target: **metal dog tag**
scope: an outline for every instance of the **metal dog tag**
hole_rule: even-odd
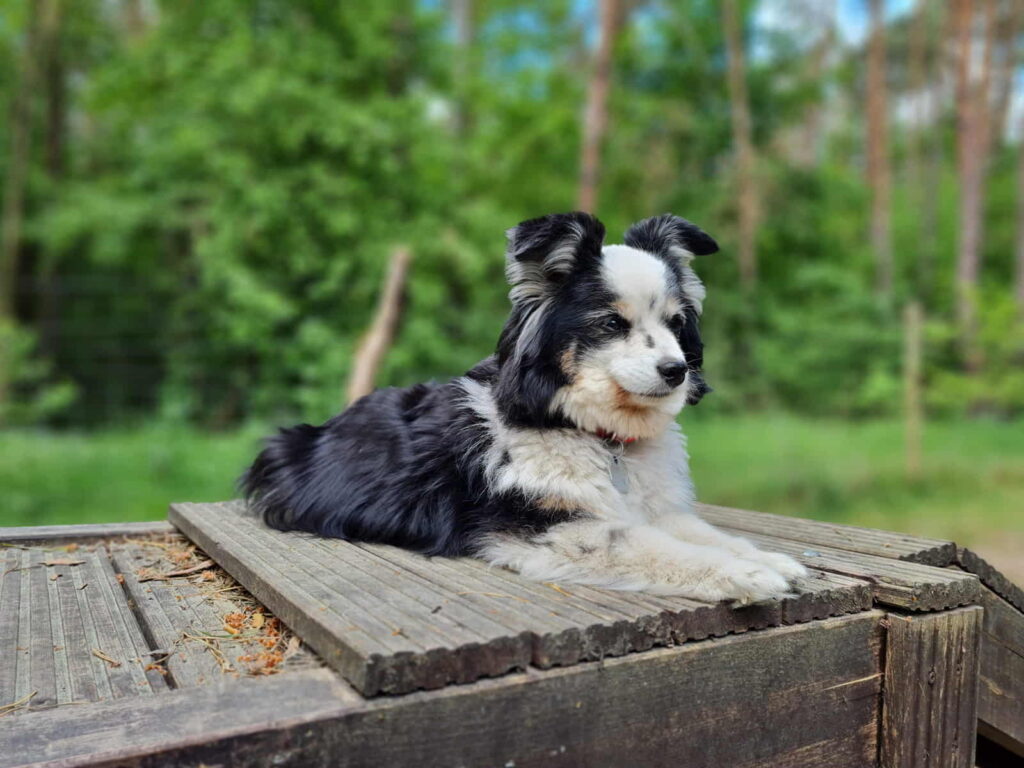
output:
[[[611,462],[609,466],[609,472],[611,481],[613,485],[620,493],[625,494],[629,492],[630,488],[629,479],[620,456],[612,454],[611,458]]]

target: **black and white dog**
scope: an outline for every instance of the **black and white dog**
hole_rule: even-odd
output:
[[[746,540],[720,532],[696,516],[685,443],[675,419],[686,403],[696,404],[708,390],[701,377],[702,348],[697,325],[706,291],[691,267],[692,258],[719,250],[714,240],[690,222],[668,214],[631,226],[622,245],[603,245],[604,226],[592,215],[576,212],[529,220],[508,231],[507,265],[512,310],[493,355],[449,383],[377,390],[321,426],[300,425],[273,436],[241,481],[251,507],[276,529],[305,531],[357,541],[387,543],[431,555],[472,555],[518,571],[528,578],[694,598],[748,602],[784,594],[806,570],[783,554],[761,552]]]

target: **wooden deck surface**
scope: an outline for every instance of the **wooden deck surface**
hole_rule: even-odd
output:
[[[977,555],[951,542],[705,506],[704,518],[802,560],[813,572],[792,599],[737,608],[555,584],[537,584],[472,560],[425,558],[388,547],[359,545],[267,530],[235,504],[173,506],[171,520],[188,538],[164,524],[0,530],[0,765],[424,765],[442,762],[469,765],[699,765],[971,766],[975,725],[1001,755],[1024,754],[1024,620],[1022,592]]]
[[[472,559],[426,558],[391,547],[358,544],[273,531],[247,512],[240,501],[221,504],[173,504],[170,520],[299,633],[364,696],[402,693],[497,676],[532,665],[541,668],[564,666],[692,640],[865,610],[871,605],[871,587],[867,581],[820,570],[799,584],[797,597],[739,608],[684,599],[628,594],[573,585],[538,584]]]

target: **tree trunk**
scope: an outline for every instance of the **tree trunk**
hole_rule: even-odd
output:
[[[14,320],[16,288],[24,211],[24,198],[30,159],[32,122],[31,99],[36,89],[37,73],[36,52],[40,2],[31,2],[26,41],[21,57],[19,77],[15,85],[9,124],[10,146],[3,198],[2,220],[2,234],[0,238],[0,322]],[[0,374],[0,404],[7,389]]]
[[[614,45],[621,23],[621,10],[619,0],[600,0],[600,38],[588,87],[587,100],[584,115],[578,198],[577,206],[579,210],[594,212],[597,205],[601,158],[601,150],[608,120],[608,105]]]
[[[871,29],[867,58],[866,104],[867,130],[867,171],[871,197],[870,220],[870,239],[875,258],[876,270],[876,293],[888,307],[892,294],[894,269],[890,219],[891,177],[889,158],[887,108],[886,62],[883,4],[882,0],[870,0]]]
[[[736,0],[723,0],[721,7],[728,61],[728,80],[733,138],[735,148],[738,213],[738,261],[741,287],[748,293],[753,293],[757,280],[756,238],[759,213],[758,191],[755,176],[755,161],[749,104],[745,76],[745,54],[740,20]]]
[[[1011,98],[1014,88],[1015,77],[1019,60],[1018,43],[1019,26],[1024,5],[1020,0],[1010,0],[1005,18],[999,18],[998,25],[1002,32],[1000,65],[994,83],[995,97],[992,106],[992,116],[990,121],[989,146],[999,146],[1005,133]]]
[[[929,12],[933,5],[926,0],[918,0],[910,25],[908,73],[909,87],[916,108],[913,124],[909,132],[907,159],[907,174],[910,188],[917,201],[918,220],[917,259],[915,281],[916,295],[925,300],[931,292],[935,240],[933,231],[928,225],[934,226],[934,221],[929,221],[929,212],[934,212],[934,206],[930,206],[930,200],[935,197],[935,190],[929,188],[925,180],[926,127],[930,119],[935,119],[931,109],[934,105],[933,91],[939,86],[935,81],[928,82],[926,61],[929,45]]]
[[[966,370],[977,371],[981,365],[980,353],[975,342],[976,330],[976,297],[980,267],[984,197],[984,157],[988,144],[987,132],[988,100],[992,37],[994,33],[994,0],[984,0],[986,29],[980,76],[976,80],[971,75],[974,17],[972,0],[957,0],[955,8],[958,56],[956,93],[958,106],[957,127],[957,151],[960,182],[958,251],[956,274],[956,313],[962,353]]]
[[[796,163],[805,168],[813,168],[819,164],[821,157],[825,104],[826,61],[835,44],[835,26],[836,5],[835,0],[814,0],[801,6],[800,11],[810,14],[818,28],[818,39],[809,53],[806,73],[807,81],[818,90],[817,96],[805,111],[801,127],[798,134],[798,143],[793,149],[793,157]]]
[[[455,135],[459,138],[465,138],[468,133],[471,120],[469,109],[469,82],[472,75],[470,62],[474,33],[473,0],[451,0],[451,15],[455,36],[455,47],[453,59],[453,93],[456,94],[453,119]]]
[[[938,211],[939,197],[937,192],[941,184],[945,155],[940,116],[942,111],[946,83],[953,71],[947,53],[954,22],[953,16],[944,5],[931,3],[921,0],[929,13],[941,15],[933,21],[938,30],[937,36],[926,40],[926,48],[935,48],[929,75],[928,112],[933,122],[923,143],[924,163],[920,193],[921,213],[919,279],[918,284],[926,307],[934,292],[937,258],[939,247],[938,235],[939,219]]]
[[[141,0],[123,0],[121,8],[121,16],[125,31],[129,40],[136,40],[144,34],[147,23]]]
[[[1024,318],[1024,138],[1018,143],[1017,174],[1016,259],[1015,294],[1020,314]],[[1024,137],[1024,119],[1021,120],[1021,136]]]
[[[45,18],[41,30],[42,72],[45,79],[46,112],[45,135],[45,166],[52,185],[56,188],[64,176],[67,115],[66,94],[66,76],[61,41],[61,29],[63,22],[62,0],[54,0],[53,5],[56,12]],[[37,311],[40,336],[40,351],[46,358],[56,355],[60,312],[57,267],[57,254],[47,250],[42,256],[39,267],[40,302]]]

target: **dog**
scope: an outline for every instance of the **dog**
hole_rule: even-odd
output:
[[[703,349],[698,327],[706,291],[691,265],[694,258],[718,251],[716,242],[694,224],[668,213],[630,226],[621,245],[604,245],[605,226],[591,214],[576,212],[526,220],[507,232],[506,274],[510,284],[511,313],[499,337],[495,354],[448,383],[380,389],[360,399],[321,426],[299,425],[272,436],[240,482],[250,508],[272,527],[355,541],[390,544],[433,556],[472,556],[538,580],[717,601],[752,602],[786,595],[807,571],[787,555],[762,551],[744,539],[721,532],[697,516],[685,442],[675,419],[685,404],[695,405],[709,390],[701,375]]]

